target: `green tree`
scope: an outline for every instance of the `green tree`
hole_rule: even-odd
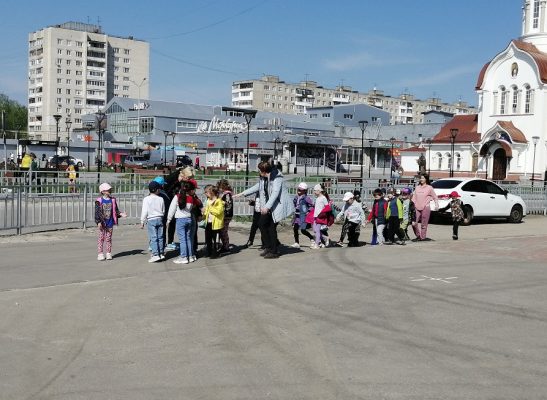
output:
[[[4,128],[6,132],[6,137],[11,138],[15,138],[16,132],[19,131],[19,139],[27,136],[28,108],[9,98],[6,94],[0,93],[0,112],[4,110]]]

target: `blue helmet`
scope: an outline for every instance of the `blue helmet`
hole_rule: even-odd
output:
[[[158,176],[153,179],[153,182],[157,182],[159,184],[163,186],[166,183],[164,177],[162,176]]]

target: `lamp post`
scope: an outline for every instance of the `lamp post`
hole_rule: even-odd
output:
[[[98,150],[97,165],[98,163],[97,172],[97,184],[100,184],[100,177],[102,166],[102,156],[103,148],[102,144],[103,138],[103,122],[106,118],[106,114],[102,111],[98,111],[96,114],[96,118],[98,137]]]
[[[163,164],[165,168],[167,165],[166,152],[167,150],[166,145],[167,137],[170,133],[171,132],[167,130],[163,130],[164,136],[164,151]]]
[[[452,128],[454,129],[450,129],[451,147],[451,154],[450,173],[450,177],[454,177],[454,156],[455,144],[455,140],[460,130]]]
[[[1,128],[3,137],[4,149],[4,177],[8,176],[7,175],[7,166],[8,162],[7,149],[6,143],[5,122],[5,110],[1,109]]]
[[[250,134],[250,124],[252,120],[257,115],[257,110],[252,109],[248,109],[229,107],[222,107],[222,111],[239,115],[243,114],[247,125],[247,132],[246,155],[246,164],[245,183],[246,187],[248,185],[249,175],[249,156]]]
[[[65,120],[65,122],[67,133],[67,154],[70,161],[70,130],[72,122],[69,116],[67,116]]]
[[[368,177],[370,180],[371,176],[371,172],[372,156],[372,145],[374,141],[373,139],[369,139],[369,158],[368,173]]]
[[[85,128],[87,131],[87,135],[86,139],[87,143],[87,168],[89,172],[90,164],[90,148],[91,136],[90,132],[93,127],[93,124],[88,122],[87,124],[86,122]]]
[[[427,165],[428,169],[428,175],[430,178],[430,173],[431,167],[430,169],[431,163],[431,153],[432,141],[429,137],[426,141],[426,142],[428,146],[428,161]]]
[[[55,164],[56,168],[56,171],[58,171],[58,167],[59,161],[58,162],[59,154],[59,122],[62,117],[62,115],[58,114],[56,114],[52,116],[55,119],[56,123],[56,153],[55,151],[56,156],[56,160]]]
[[[238,160],[237,153],[237,147],[238,135],[236,134],[235,133],[233,137],[234,139],[234,171],[237,171],[237,158]]]
[[[390,182],[392,181],[393,175],[393,154],[394,144],[396,140],[393,136],[392,138],[390,138],[391,147],[390,162]]]
[[[137,137],[135,141],[134,139],[134,143],[135,149],[138,141],[138,137],[140,137],[140,111],[141,107],[140,103],[141,99],[141,94],[140,90],[142,86],[143,86],[147,79],[148,78],[144,77],[141,82],[142,83],[138,84],[133,80],[129,80],[129,82],[133,83],[138,89],[138,94],[137,115]]]
[[[172,140],[172,166],[174,167],[176,162],[175,159],[175,140],[176,132],[171,132]]]
[[[363,185],[363,179],[364,157],[364,134],[369,121],[365,120],[362,120],[358,122],[358,123],[361,130],[361,158],[360,179],[360,193],[362,193]],[[369,170],[369,178],[370,176],[370,168]]]
[[[536,148],[537,144],[539,141],[539,136],[533,136],[532,139],[534,147],[533,160],[532,171],[531,184],[532,188],[534,186],[535,172],[535,164]]]

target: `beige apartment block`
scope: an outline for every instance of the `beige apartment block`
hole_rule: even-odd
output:
[[[315,107],[325,107],[343,104],[366,104],[380,108],[390,113],[390,125],[424,123],[424,112],[431,111],[440,111],[450,113],[455,115],[476,113],[476,108],[462,101],[451,104],[444,103],[438,98],[431,98],[424,100],[417,99],[412,95],[407,93],[394,97],[384,94],[382,90],[373,89],[366,93],[355,91],[350,87],[341,85],[333,89],[326,88],[313,81],[302,81],[298,83],[290,83],[280,80],[278,76],[267,75],[259,79],[236,81],[232,83],[232,106],[246,108],[252,108],[262,111],[277,112],[291,114],[305,114],[308,108]]]
[[[71,122],[71,130],[82,127],[82,115],[96,112],[115,96],[131,98],[149,99],[149,43],[132,37],[122,38],[105,34],[98,25],[75,22],[69,22],[58,25],[51,26],[29,34],[28,112],[28,127],[31,138],[43,140],[56,140],[57,125],[54,115],[60,115],[59,124],[59,140],[67,140],[67,119]]]

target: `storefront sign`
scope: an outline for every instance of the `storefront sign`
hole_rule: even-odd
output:
[[[145,102],[140,102],[142,103],[135,103],[130,109],[129,107],[129,111],[145,110],[149,108],[150,106],[150,104]]]
[[[220,120],[215,116],[210,122],[204,121],[199,122],[195,132],[200,133],[235,133],[246,130],[246,124],[235,121],[229,120]]]

